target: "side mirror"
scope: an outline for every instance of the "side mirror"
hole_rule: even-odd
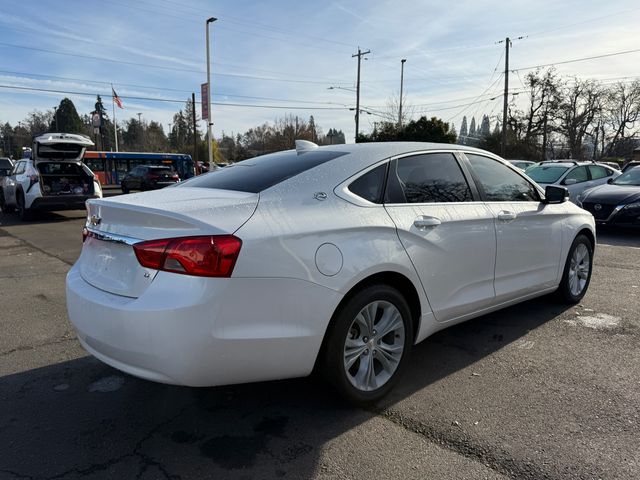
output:
[[[545,198],[542,203],[549,204],[558,204],[563,203],[569,200],[569,192],[565,187],[561,187],[552,185],[548,185],[545,189]]]
[[[612,184],[613,182],[613,178],[609,178],[607,181],[607,184]]]
[[[565,185],[573,185],[577,183],[577,179],[573,178],[569,179],[567,179],[562,183]]]

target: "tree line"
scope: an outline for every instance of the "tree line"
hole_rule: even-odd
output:
[[[77,133],[86,135],[94,140],[96,150],[115,151],[114,125],[102,101],[101,96],[97,96],[93,111],[80,115],[72,101],[67,98],[62,99],[57,108],[44,111],[34,111],[16,125],[0,122],[0,155],[21,158],[23,147],[30,147],[34,136],[49,132]],[[330,128],[325,134],[312,115],[307,119],[292,115],[286,115],[271,123],[267,122],[242,133],[228,135],[223,131],[221,137],[212,141],[215,162],[235,162],[258,155],[294,148],[296,139],[306,139],[323,145],[345,143],[345,134],[340,130]],[[200,119],[190,99],[185,102],[184,108],[175,113],[166,131],[161,123],[140,117],[118,120],[118,146],[120,151],[188,153],[202,161],[208,161],[207,134],[202,132],[199,126]],[[98,127],[92,122],[95,113],[101,120]],[[196,119],[195,130],[193,122],[194,112]]]
[[[517,94],[527,99],[517,108],[514,95],[509,103],[507,119],[507,141],[505,157],[527,159],[537,161],[556,158],[567,158],[587,160],[612,159],[631,159],[634,150],[640,146],[640,80],[607,84],[593,80],[559,75],[553,68],[529,73],[523,80],[523,90]],[[480,128],[475,128],[475,117],[467,130],[466,116],[460,127],[459,142],[480,147],[500,154],[502,130],[499,118],[495,124],[495,128],[491,129],[489,117],[484,114]]]

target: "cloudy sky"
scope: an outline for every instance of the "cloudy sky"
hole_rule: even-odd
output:
[[[459,126],[463,115],[479,117],[486,113],[494,119],[501,114],[505,43],[496,43],[509,35],[513,40],[510,61],[510,84],[517,93],[530,67],[640,49],[640,6],[636,0],[472,1],[393,1],[375,0],[343,2],[161,0],[105,0],[99,3],[75,0],[0,0],[0,122],[17,123],[33,110],[50,110],[64,95],[72,99],[81,114],[92,111],[96,93],[102,94],[107,108],[111,113],[110,82],[123,99],[125,109],[116,111],[119,121],[142,113],[142,119],[160,121],[165,128],[193,91],[199,100],[199,85],[206,81],[205,20],[212,15],[219,19],[212,26],[212,95],[215,135],[236,133],[286,114],[313,117],[326,132],[330,127],[343,129],[349,141],[353,139],[356,71],[357,61],[352,56],[359,48],[372,51],[362,63],[361,106],[369,112],[361,115],[361,131],[369,131],[392,97],[399,95],[401,59],[406,59],[403,90],[415,116],[438,116]],[[623,54],[561,64],[556,67],[559,73],[610,82],[640,79],[640,50]],[[74,93],[53,93],[40,90],[57,90]],[[7,86],[39,90],[17,90]]]

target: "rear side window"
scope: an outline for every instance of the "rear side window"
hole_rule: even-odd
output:
[[[591,176],[592,179],[595,180],[607,177],[613,173],[604,167],[596,165],[590,165],[588,168],[590,172]]]
[[[360,197],[373,203],[382,203],[382,197],[387,166],[386,163],[374,169],[365,174],[350,184],[348,188],[351,192]]]
[[[472,201],[472,195],[465,178],[455,157],[450,153],[433,153],[406,157],[395,160],[390,164],[385,203],[435,203]]]
[[[180,184],[177,188],[184,187],[195,187],[221,189],[254,193],[260,192],[294,176],[327,162],[347,154],[347,152],[341,152],[321,150],[316,150],[299,154],[295,151],[280,152],[242,161],[230,166],[191,179]]]
[[[537,191],[533,185],[517,173],[501,163],[493,159],[484,156],[466,153],[474,173],[485,194],[487,201],[539,201],[539,196]]]

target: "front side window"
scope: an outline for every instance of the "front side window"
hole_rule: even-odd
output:
[[[21,161],[17,163],[15,167],[14,174],[15,175],[21,174],[25,172],[25,168],[26,162],[22,161]]]
[[[401,158],[391,162],[385,196],[385,203],[436,203],[472,201],[472,196],[469,186],[455,157],[450,153],[432,153]]]
[[[576,181],[572,183],[579,183],[587,181],[589,179],[588,175],[587,168],[583,166],[579,166],[570,171],[566,176],[562,182],[566,185],[568,180]],[[569,182],[570,184],[573,182]]]
[[[466,153],[474,173],[484,192],[487,201],[539,201],[539,196],[537,191],[533,185],[517,173],[498,161],[484,156],[474,154]]]

